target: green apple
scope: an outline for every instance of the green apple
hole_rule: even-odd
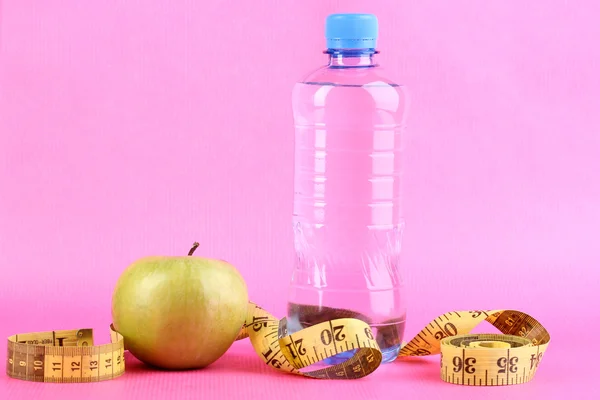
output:
[[[112,298],[112,316],[114,329],[123,335],[126,348],[139,360],[154,367],[173,370],[203,368],[220,358],[234,342],[245,321],[248,304],[247,286],[239,271],[229,263],[221,260],[192,256],[199,243],[195,243],[187,256],[151,256],[139,259],[129,266],[118,279]]]

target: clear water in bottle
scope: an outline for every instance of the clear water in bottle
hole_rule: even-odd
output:
[[[311,325],[342,316],[356,317],[369,323],[383,353],[383,362],[391,362],[397,357],[403,337],[406,314],[406,305],[400,260],[404,224],[402,208],[402,165],[403,135],[408,103],[405,88],[386,77],[376,58],[377,18],[369,14],[335,14],[327,17],[326,28],[328,64],[311,73],[295,85],[293,92],[293,109],[295,125],[295,169],[293,225],[296,255],[288,297],[287,330],[292,333]],[[329,359],[326,363],[336,363],[348,358],[351,352]]]

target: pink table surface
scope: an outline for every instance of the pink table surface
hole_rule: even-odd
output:
[[[228,399],[283,398],[293,400],[303,400],[337,398],[354,399],[563,399],[569,398],[568,381],[572,386],[574,399],[597,399],[600,392],[592,380],[591,372],[581,376],[564,361],[573,359],[572,354],[561,349],[552,352],[534,380],[527,384],[507,387],[466,387],[451,385],[440,380],[437,367],[439,360],[436,356],[430,359],[398,363],[382,367],[370,376],[356,381],[320,381],[281,374],[261,364],[247,344],[239,343],[231,348],[227,355],[204,371],[178,372],[159,372],[150,370],[129,355],[126,374],[116,380],[91,384],[45,384],[15,381],[0,380],[0,391],[5,399],[62,399],[67,400],[108,399]],[[590,360],[579,363],[579,367],[590,372],[594,365]]]
[[[556,334],[533,381],[521,385],[498,387],[469,387],[453,385],[442,381],[439,376],[439,356],[406,359],[382,366],[368,377],[352,381],[316,380],[288,375],[263,365],[247,340],[236,342],[222,358],[204,370],[177,372],[157,371],[147,367],[126,352],[126,373],[118,379],[98,383],[78,384],[58,384],[26,382],[0,376],[0,399],[61,399],[68,400],[107,399],[255,399],[260,397],[311,400],[343,397],[347,399],[461,399],[566,399],[571,395],[578,399],[597,399],[600,392],[594,374],[597,359],[598,343],[593,332],[582,332],[583,325],[577,318],[569,319],[568,327],[561,330],[554,329],[566,321],[558,318],[544,325]],[[71,307],[69,315],[50,318],[43,315],[51,309],[70,308],[68,303],[56,303],[40,307],[37,312],[25,302],[20,309],[3,307],[3,322],[0,328],[1,336],[55,326],[84,327],[79,321],[94,323],[96,343],[107,343],[108,330],[102,329],[110,319],[107,313],[92,305]],[[416,333],[416,327],[429,318],[430,313],[424,313],[408,326],[410,333]],[[494,328],[481,325],[476,330],[494,332]],[[6,352],[4,345],[0,350],[0,359],[4,360]],[[570,342],[571,335],[577,339]]]

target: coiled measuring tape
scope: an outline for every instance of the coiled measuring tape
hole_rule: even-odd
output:
[[[522,384],[533,379],[550,342],[550,334],[537,320],[523,312],[515,310],[479,310],[451,312],[441,315],[431,322],[401,350],[400,356],[424,356],[441,353],[440,372],[442,380],[453,384],[476,386],[492,386]],[[468,334],[482,321],[487,321],[499,330],[501,334]]]
[[[515,310],[452,311],[436,318],[401,348],[397,362],[407,357],[417,357],[441,354],[440,374],[442,381],[462,385],[484,386],[521,384],[530,381],[534,376],[550,341],[550,335],[541,324],[529,315]],[[280,320],[254,303],[249,303],[247,318],[236,340],[249,339],[257,355],[266,365],[279,371],[320,379],[355,379],[364,377],[374,372],[382,362],[382,354],[376,339],[393,342],[395,336],[384,330],[373,332],[366,319],[359,314],[345,310],[321,308],[321,321],[292,334],[287,333],[285,319]],[[94,382],[117,378],[125,372],[124,354],[126,347],[123,337],[111,327],[111,343],[94,346],[92,329],[41,332],[13,335],[8,338],[6,373],[12,378],[40,382]],[[468,334],[482,321],[488,321],[502,333],[496,334]],[[323,365],[323,360],[342,354],[352,354],[343,362],[333,365]],[[311,315],[312,307],[305,306],[305,315]],[[312,371],[311,366],[320,366]]]

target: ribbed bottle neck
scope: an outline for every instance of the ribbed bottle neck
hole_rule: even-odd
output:
[[[343,68],[370,67],[376,66],[377,63],[375,55],[379,53],[379,51],[372,49],[328,49],[323,52],[329,55],[329,59],[328,64],[330,67]]]

